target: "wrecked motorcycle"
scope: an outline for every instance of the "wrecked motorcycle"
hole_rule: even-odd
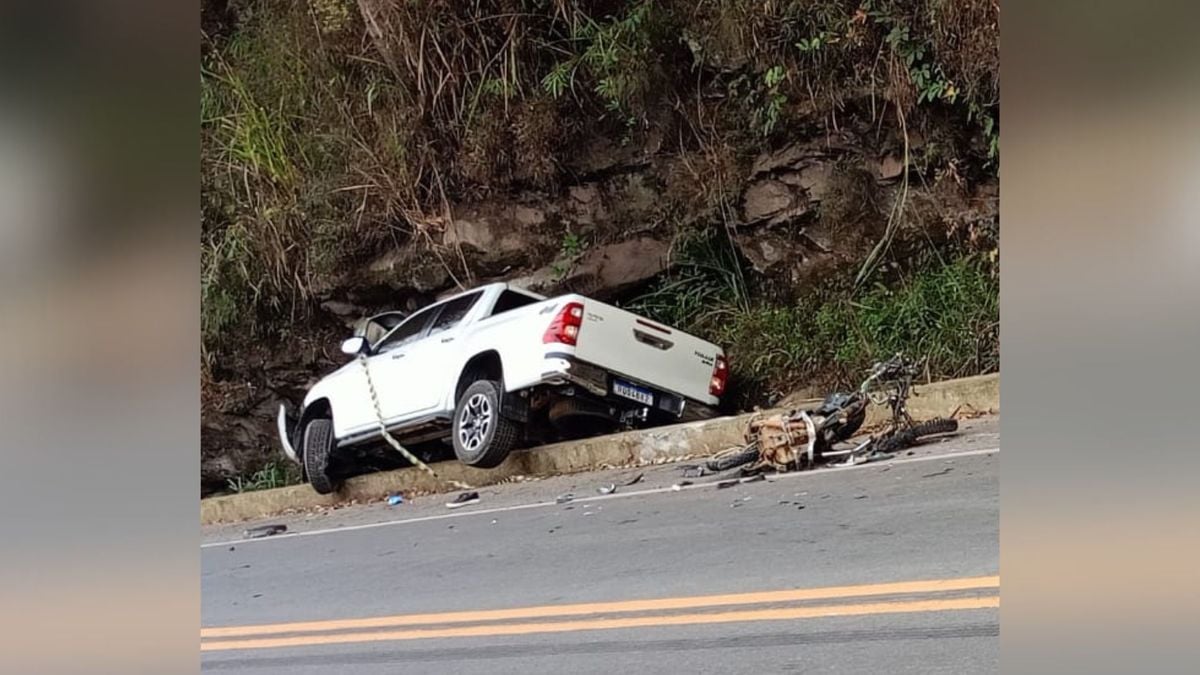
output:
[[[841,458],[845,464],[853,464],[893,453],[913,445],[926,436],[957,431],[958,422],[950,418],[941,418],[915,423],[907,410],[907,399],[912,393],[912,382],[919,371],[918,364],[899,354],[886,361],[876,363],[857,391],[847,393],[840,392],[829,395],[818,408],[797,410],[754,419],[750,423],[745,446],[728,450],[711,458],[707,465],[710,470],[718,472],[753,463],[751,470],[768,467],[783,471],[808,468],[835,458]],[[884,430],[854,447],[838,450],[835,445],[851,438],[864,424],[868,403],[888,406],[891,412],[889,424]]]

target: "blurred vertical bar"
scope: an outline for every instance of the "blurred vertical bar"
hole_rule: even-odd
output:
[[[9,672],[170,672],[197,667],[195,639],[199,613],[196,519],[198,455],[198,316],[196,54],[198,16],[195,5],[147,0],[86,2],[0,2],[0,455],[0,539],[5,553],[0,558],[0,649]]]
[[[1193,562],[1200,550],[1197,533],[1195,397],[1200,320],[1200,136],[1195,2],[1008,3],[1001,37],[1005,76],[1002,178],[1003,247],[1002,304],[1004,447],[1002,487],[1003,659],[1006,669],[1063,672],[1194,672],[1198,648],[1190,636],[1200,586]]]

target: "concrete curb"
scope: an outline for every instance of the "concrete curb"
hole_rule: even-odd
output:
[[[753,414],[736,416],[549,445],[511,455],[501,466],[490,470],[475,469],[453,461],[437,464],[436,469],[441,476],[481,487],[496,484],[518,475],[544,477],[597,469],[605,465],[650,464],[672,461],[691,456],[705,456],[744,442],[745,427]],[[348,480],[337,494],[318,495],[307,484],[201,500],[201,525],[226,523],[279,514],[287,510],[333,505],[352,500],[367,502],[380,500],[392,492],[420,491],[443,492],[448,488],[415,467],[360,476]],[[951,415],[959,407],[964,411],[999,412],[1000,395],[999,374],[993,374],[940,382],[915,388],[915,394],[909,401],[909,411],[917,419]],[[870,425],[887,420],[888,411],[873,405],[869,410],[866,424]]]

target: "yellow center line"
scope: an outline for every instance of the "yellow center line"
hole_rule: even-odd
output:
[[[385,628],[431,624],[444,624],[652,611],[659,611],[740,605],[808,601],[896,594],[930,593],[1000,587],[999,575],[966,578],[896,582],[860,585],[669,598],[526,607],[508,609],[431,613],[352,619],[201,628],[201,638],[229,638],[306,632]]]
[[[843,605],[812,606],[778,609],[733,611],[716,613],[650,616],[533,623],[502,624],[377,632],[328,634],[207,642],[201,642],[201,651],[240,650],[424,639],[522,635],[540,633],[554,633],[631,628],[697,625],[739,622],[770,621],[906,613],[999,608],[1000,596],[986,597]]]

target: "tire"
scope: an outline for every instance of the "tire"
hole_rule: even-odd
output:
[[[958,425],[957,420],[946,418],[935,418],[912,426],[878,442],[874,451],[886,454],[897,452],[916,444],[922,437],[937,434],[956,432]]]
[[[706,466],[710,471],[717,472],[721,472],[746,464],[756,461],[759,457],[759,450],[756,444],[751,444],[738,450],[737,452],[724,451],[715,455],[706,462]]]
[[[554,425],[571,419],[580,417],[605,421],[615,426],[617,421],[603,405],[585,401],[572,397],[560,399],[552,403],[548,411],[548,419]]]
[[[522,428],[520,424],[502,415],[501,404],[503,391],[499,383],[493,380],[481,380],[473,383],[464,391],[456,405],[452,427],[452,440],[455,454],[460,461],[467,465],[482,468],[493,468],[501,464],[522,437]]]
[[[911,433],[911,429],[896,432],[896,433],[880,440],[875,445],[873,449],[877,453],[888,454],[898,452],[914,444],[917,438]]]
[[[911,429],[916,439],[931,435],[956,432],[958,428],[958,421],[950,418],[937,418],[914,425]]]
[[[549,422],[558,434],[565,439],[585,438],[611,433],[618,428],[618,420],[612,416],[607,408],[599,404],[571,397],[558,400],[551,404],[547,412]]]
[[[684,407],[683,413],[679,417],[677,422],[684,423],[711,419],[717,416],[718,410],[707,405],[695,403],[688,400]]]
[[[317,493],[322,495],[334,492],[339,486],[340,481],[335,481],[328,473],[333,443],[332,420],[325,418],[317,418],[308,422],[303,431],[303,463],[307,479]]]

